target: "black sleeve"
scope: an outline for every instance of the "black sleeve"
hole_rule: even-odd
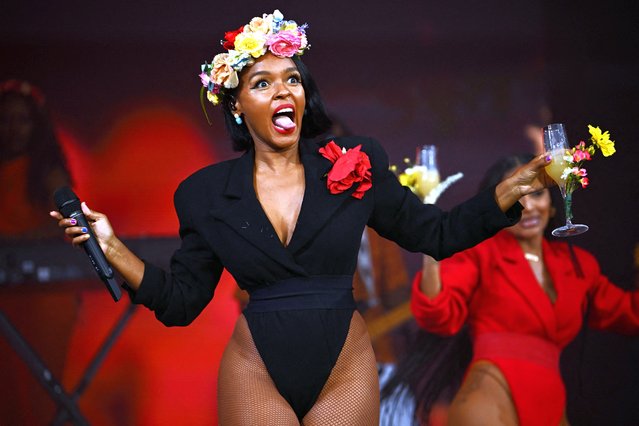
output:
[[[158,319],[167,326],[182,325],[188,325],[193,321],[212,299],[214,292],[223,270],[221,262],[204,239],[199,234],[193,221],[188,198],[183,190],[177,189],[174,201],[180,224],[181,247],[172,255],[169,273],[145,261],[145,269],[143,279],[137,292],[131,295],[133,302],[144,305],[153,311]]]
[[[374,208],[368,224],[384,237],[394,241],[409,251],[425,253],[439,260],[448,257],[457,252],[469,248],[490,237],[505,227],[514,225],[520,219],[522,208],[518,202],[505,213],[501,211],[495,199],[493,186],[446,212],[433,205],[425,204],[408,188],[401,185],[394,173],[389,170],[388,158],[382,147],[375,141],[370,138],[369,151],[371,155]]]

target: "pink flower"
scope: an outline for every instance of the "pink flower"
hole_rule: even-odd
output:
[[[271,35],[267,38],[266,44],[271,52],[277,56],[282,57],[291,57],[296,54],[302,45],[302,39],[297,31],[284,30]]]
[[[357,199],[361,199],[366,191],[372,187],[371,176],[371,166],[369,158],[367,154],[361,151],[361,144],[349,150],[341,149],[331,140],[326,146],[319,149],[320,154],[332,162],[333,166],[327,175],[327,187],[332,194],[337,194],[345,191],[352,187],[354,183],[360,183],[355,191],[351,195]]]
[[[203,72],[199,75],[203,86],[207,87],[209,84],[211,80],[209,75],[207,73]]]
[[[581,150],[577,149],[573,154],[573,162],[580,162],[585,160],[589,160],[591,159],[590,154],[586,151]]]
[[[583,177],[580,182],[582,186],[582,188],[586,188],[588,186],[589,182],[588,178],[587,177]]]

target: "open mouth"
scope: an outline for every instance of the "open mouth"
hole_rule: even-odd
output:
[[[282,105],[276,109],[273,115],[272,120],[275,128],[277,132],[284,133],[290,133],[295,130],[296,126],[294,121],[295,117],[295,111],[293,107],[289,105]]]

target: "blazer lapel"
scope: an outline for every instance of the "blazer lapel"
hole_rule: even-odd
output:
[[[229,174],[227,183],[223,194],[228,203],[209,211],[213,216],[225,223],[239,235],[253,245],[260,249],[263,253],[291,270],[304,274],[303,268],[296,263],[294,259],[281,243],[274,229],[263,210],[261,205],[256,197],[253,185],[254,153],[251,149],[237,160]]]
[[[304,166],[306,185],[302,206],[292,238],[287,248],[293,253],[302,248],[313,239],[344,201],[348,199],[355,190],[355,186],[339,194],[331,194],[327,187],[327,180],[326,175],[332,166],[331,161],[323,157],[319,152],[322,142],[302,139],[300,143],[300,155]]]
[[[519,293],[539,319],[550,338],[554,338],[557,332],[556,316],[549,298],[537,281],[532,270],[525,259],[521,248],[514,237],[507,233],[507,231],[503,231],[498,234],[500,249],[502,255],[500,265],[504,271],[507,280]]]

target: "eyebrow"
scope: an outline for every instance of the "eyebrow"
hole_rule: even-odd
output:
[[[249,80],[250,79],[256,76],[263,75],[269,75],[274,74],[270,71],[265,70],[263,71],[257,71],[253,73],[249,76]],[[286,74],[293,72],[298,72],[299,74],[299,70],[295,67],[290,67],[283,70],[283,73]]]

